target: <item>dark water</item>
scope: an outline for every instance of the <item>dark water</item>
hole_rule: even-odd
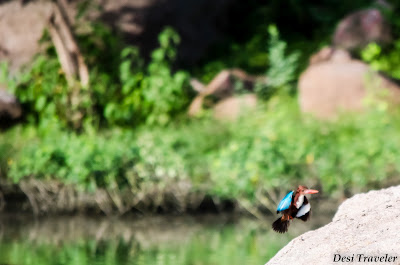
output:
[[[32,216],[0,216],[0,264],[38,265],[57,264],[84,265],[88,264],[109,265],[142,265],[146,264],[153,265],[257,265],[265,263],[293,238],[306,231],[317,228],[328,222],[332,215],[326,214],[321,217],[312,219],[310,223],[304,223],[299,220],[292,223],[290,233],[282,235],[271,231],[270,224],[276,217],[263,220],[225,216],[177,217],[150,217],[137,219],[129,218],[119,219],[84,217],[62,217],[42,218],[34,220]]]

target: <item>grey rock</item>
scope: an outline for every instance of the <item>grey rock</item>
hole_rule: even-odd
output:
[[[344,264],[340,262],[334,263],[334,254],[351,257],[354,253],[354,260],[348,264],[367,264],[362,258],[360,263],[358,254],[362,254],[369,257],[374,256],[398,256],[395,262],[369,262],[368,264],[400,264],[400,239],[399,235],[400,227],[400,186],[394,186],[389,188],[356,195],[341,204],[331,223],[328,224],[316,230],[308,232],[294,239],[282,249],[267,263],[268,265],[283,264]]]

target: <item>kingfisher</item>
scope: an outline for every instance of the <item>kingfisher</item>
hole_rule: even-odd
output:
[[[283,213],[282,217],[278,218],[272,225],[273,230],[279,233],[284,233],[288,231],[288,228],[292,219],[297,218],[305,222],[310,218],[311,207],[305,194],[314,194],[318,193],[318,190],[308,189],[306,186],[300,185],[295,192],[291,191],[281,200],[277,208],[277,213]]]

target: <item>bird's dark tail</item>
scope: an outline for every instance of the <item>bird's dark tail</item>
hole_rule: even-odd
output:
[[[288,231],[288,228],[290,224],[290,221],[288,220],[283,220],[283,218],[281,217],[277,219],[272,225],[273,230],[279,233],[284,233]]]

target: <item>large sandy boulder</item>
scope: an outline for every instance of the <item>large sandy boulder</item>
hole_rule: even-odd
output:
[[[309,66],[301,75],[298,83],[300,108],[304,112],[311,113],[320,118],[332,118],[342,111],[361,111],[367,106],[366,102],[368,98],[373,100],[386,101],[392,103],[400,103],[400,88],[398,84],[392,80],[374,71],[366,64],[359,60],[352,59],[346,51],[342,50],[338,50],[328,47],[323,49],[315,55],[311,57]]]
[[[268,265],[295,264],[299,265],[318,264],[400,264],[400,239],[399,235],[400,227],[400,186],[389,188],[357,195],[345,201],[339,208],[331,223],[314,231],[308,232],[294,239],[282,249],[267,263]]]

